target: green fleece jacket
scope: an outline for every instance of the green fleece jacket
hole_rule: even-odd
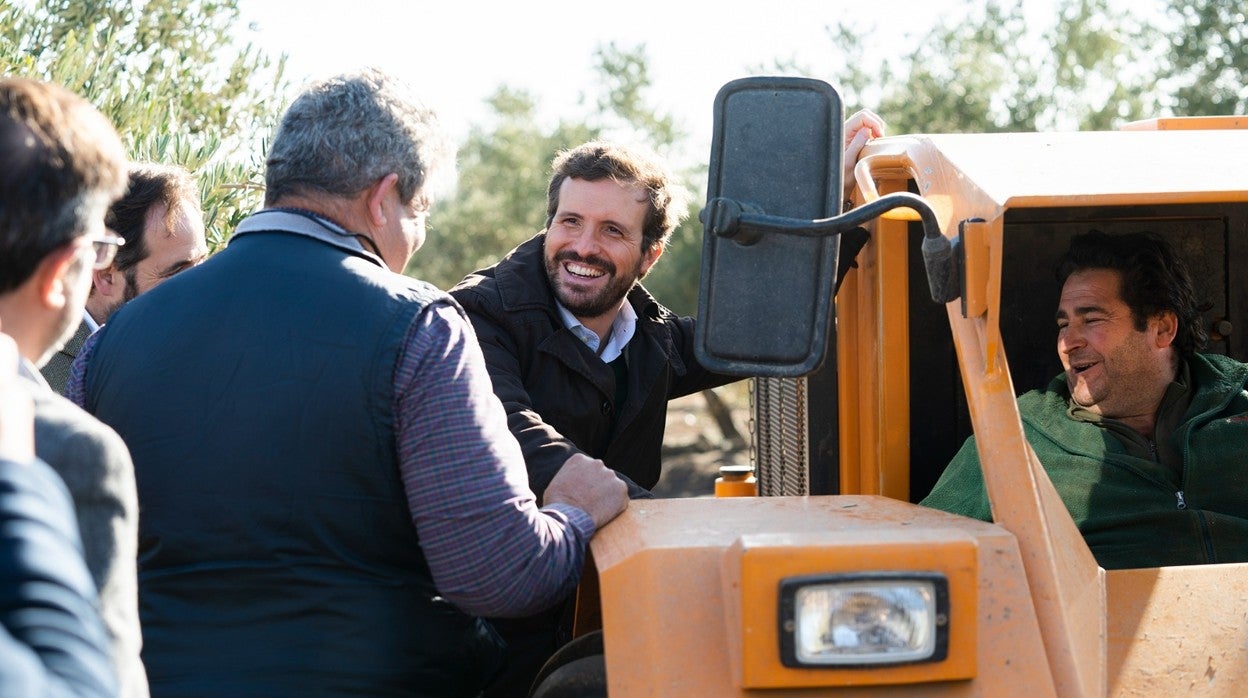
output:
[[[1182,455],[1181,469],[1132,455],[1119,439],[1098,424],[1073,420],[1068,414],[1069,395],[1064,375],[1059,375],[1045,389],[1028,392],[1018,399],[1026,436],[1099,564],[1108,569],[1248,561],[1248,365],[1220,355],[1195,355],[1188,362],[1192,384],[1190,406],[1169,438],[1171,446]],[[922,505],[988,521],[992,519],[973,436],[956,455]]]

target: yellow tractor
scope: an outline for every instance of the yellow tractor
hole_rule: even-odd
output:
[[[1111,132],[907,135],[872,142],[855,168],[854,206],[841,207],[842,106],[834,89],[816,79],[759,77],[729,82],[716,98],[699,315],[698,356],[713,368],[756,378],[752,391],[752,455],[760,496],[637,501],[596,536],[579,598],[575,640],[539,679],[536,695],[576,695],[596,681],[616,696],[1004,696],[1241,695],[1248,683],[1248,563],[1106,571],[1098,566],[1026,440],[1014,399],[1059,374],[1053,317],[1059,290],[1051,268],[1071,236],[1093,228],[1112,233],[1149,230],[1169,237],[1196,275],[1214,351],[1248,361],[1248,294],[1248,276],[1236,270],[1248,251],[1248,118],[1158,119]],[[975,433],[996,523],[985,523],[917,506],[971,431]]]

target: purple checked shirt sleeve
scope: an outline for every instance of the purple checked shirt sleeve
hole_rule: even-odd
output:
[[[539,509],[530,488],[520,447],[507,427],[505,411],[496,398],[472,326],[457,307],[443,302],[433,304],[411,324],[395,373],[395,429],[400,470],[412,518],[438,592],[468,614],[515,618],[536,613],[571,592],[580,577],[586,546],[595,529],[590,515],[571,505],[555,504]],[[100,333],[92,334],[72,366],[66,397],[85,408],[85,378]]]
[[[481,616],[520,617],[542,610],[572,591],[579,578],[587,542],[594,533],[594,524],[586,512],[568,505],[556,504],[539,509],[529,487],[522,452],[507,426],[505,411],[495,396],[472,326],[456,305],[435,302],[413,322],[395,374],[396,439],[401,473],[412,516],[438,592],[465,612]]]
[[[99,339],[99,332],[94,332],[87,340],[72,363],[65,393],[66,398],[81,408],[86,409],[85,398],[85,385],[86,373],[89,363]]]

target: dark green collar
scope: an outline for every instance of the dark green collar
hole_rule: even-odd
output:
[[[1183,423],[1193,395],[1190,367],[1186,361],[1181,361],[1175,380],[1168,385],[1157,412],[1153,436],[1151,440],[1121,421],[1096,414],[1081,406],[1068,397],[1068,416],[1073,420],[1094,424],[1106,430],[1118,439],[1130,455],[1178,468],[1182,467],[1182,452],[1172,437]]]

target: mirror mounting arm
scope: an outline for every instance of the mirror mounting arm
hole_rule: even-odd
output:
[[[918,213],[924,230],[922,250],[931,296],[936,303],[948,303],[960,297],[960,275],[953,258],[952,241],[941,234],[938,218],[930,204],[918,195],[907,192],[896,192],[879,197],[837,217],[809,220],[767,215],[758,206],[725,198],[711,199],[698,217],[712,235],[733,240],[744,246],[754,245],[766,234],[784,234],[809,237],[833,236],[860,226],[889,211],[899,208],[910,208]]]

